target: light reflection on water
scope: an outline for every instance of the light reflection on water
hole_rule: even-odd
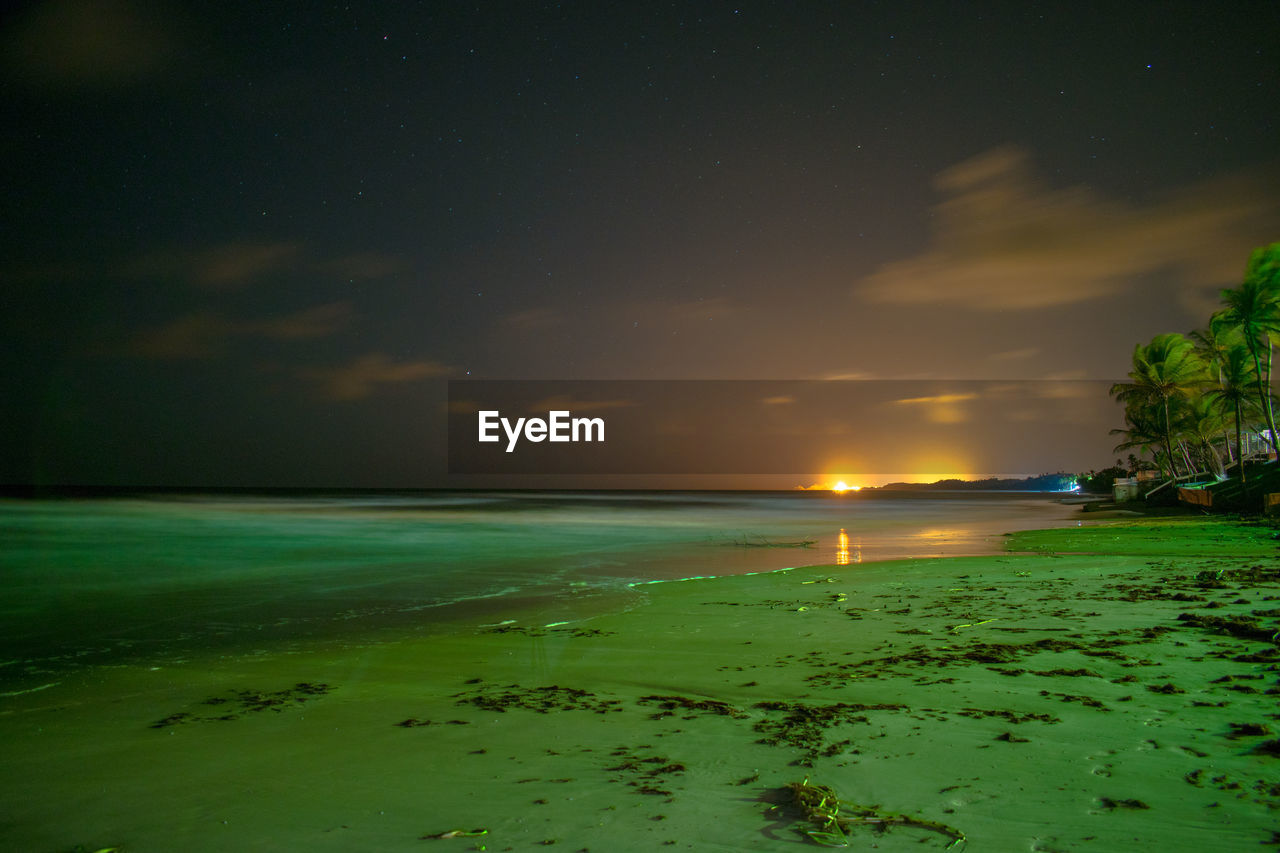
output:
[[[950,528],[938,527],[932,527],[918,531],[914,535],[917,539],[927,542],[942,544],[953,541],[963,540],[967,534],[966,529],[954,527]]]
[[[852,550],[850,546],[850,539],[844,528],[840,528],[837,538],[835,562],[836,565],[845,565],[862,562],[861,539],[854,539]]]

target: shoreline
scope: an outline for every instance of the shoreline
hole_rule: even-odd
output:
[[[1280,803],[1277,769],[1277,643],[1245,629],[1252,614],[1280,610],[1280,564],[1272,528],[1193,519],[1025,532],[1008,538],[1034,552],[811,567],[643,585],[634,606],[570,624],[542,627],[516,622],[447,635],[335,643],[298,653],[215,655],[161,668],[100,668],[0,705],[0,736],[9,745],[1,784],[11,817],[0,836],[13,849],[60,851],[120,844],[129,850],[524,850],[550,842],[566,850],[784,850],[808,847],[803,817],[785,805],[788,784],[808,779],[849,802],[958,829],[974,850],[1255,849],[1271,840]],[[879,833],[851,826],[853,843],[893,850],[944,849],[952,839],[917,823]],[[422,841],[424,836],[481,828],[485,835]],[[1280,627],[1274,614],[1253,617],[1260,632]],[[201,780],[191,790],[173,786],[173,777]],[[1106,545],[1111,553],[1061,556]]]
[[[546,611],[545,622],[583,618],[631,603],[634,581],[701,575],[725,575],[841,560],[841,530],[850,528],[843,556],[849,562],[998,551],[1005,530],[1070,524],[1071,509],[1044,500],[927,500],[904,507],[875,500],[854,503],[825,496],[765,500],[721,495],[686,507],[690,494],[646,500],[574,496],[567,507],[563,496],[486,494],[480,507],[437,506],[437,497],[416,498],[390,513],[396,495],[369,494],[356,501],[315,500],[280,504],[265,512],[256,500],[55,503],[10,503],[0,506],[9,540],[0,557],[7,579],[0,606],[7,615],[0,640],[0,693],[24,689],[36,678],[86,666],[169,662],[215,649],[227,654],[264,647],[306,648],[311,643],[465,630],[476,618],[489,621]],[[760,541],[814,542],[811,548],[746,547]]]

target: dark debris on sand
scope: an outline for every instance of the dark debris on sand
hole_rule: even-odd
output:
[[[661,710],[651,715],[651,719],[661,719],[674,716],[679,712],[683,712],[682,719],[692,719],[700,714],[706,714],[732,717],[736,719],[746,719],[747,713],[727,703],[718,700],[698,699],[676,695],[650,695],[639,698],[638,705],[657,705]]]
[[[664,785],[669,785],[672,779],[682,776],[687,770],[686,766],[665,756],[655,755],[644,755],[639,750],[620,745],[611,752],[611,757],[618,762],[612,766],[605,768],[607,772],[617,774],[609,781],[624,783],[640,794],[671,797],[673,792]]]
[[[1183,612],[1176,617],[1180,622],[1245,639],[1276,642],[1280,634],[1280,628],[1272,627],[1263,627],[1256,618],[1236,616],[1230,617],[1221,617],[1188,613]]]
[[[299,682],[292,687],[277,691],[235,690],[203,700],[200,704],[218,710],[209,712],[182,711],[172,714],[151,724],[150,728],[164,728],[175,725],[197,722],[230,721],[239,719],[246,715],[269,710],[279,713],[294,709],[307,702],[325,695],[331,691],[331,686],[323,683]]]
[[[556,685],[529,688],[513,684],[505,687],[493,687],[485,686],[473,691],[455,694],[457,705],[473,705],[484,710],[501,713],[514,709],[532,710],[538,713],[549,713],[553,711],[588,711],[600,714],[622,711],[622,702],[616,699],[602,698],[587,690]]]
[[[810,766],[819,757],[829,757],[843,753],[857,753],[848,740],[830,744],[826,739],[826,730],[836,725],[868,724],[870,720],[866,712],[907,710],[907,706],[898,704],[877,704],[837,703],[826,705],[814,705],[797,702],[770,701],[758,703],[754,706],[776,716],[758,720],[753,729],[764,736],[757,742],[769,745],[788,745],[802,750],[803,755],[799,762],[802,766]]]
[[[1107,797],[1099,797],[1100,804],[1104,809],[1113,810],[1118,808],[1132,810],[1146,810],[1151,807],[1141,800],[1135,799],[1122,799],[1118,800]]]
[[[1230,730],[1226,736],[1232,739],[1236,739],[1244,737],[1252,737],[1265,736],[1271,734],[1270,728],[1264,724],[1254,723],[1229,723]]]

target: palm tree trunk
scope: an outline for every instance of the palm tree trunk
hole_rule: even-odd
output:
[[[1257,351],[1258,345],[1250,336],[1246,339],[1254,364],[1258,397],[1267,423],[1272,448],[1280,453],[1280,445],[1277,441],[1277,433],[1270,401],[1269,389],[1270,385],[1270,371],[1271,353],[1269,344],[1268,357],[1268,370],[1265,388],[1260,359]]]
[[[1187,473],[1190,475],[1196,473],[1197,467],[1190,451],[1187,445],[1183,440],[1179,440],[1177,447],[1181,452],[1183,460],[1187,467]]]
[[[1236,435],[1236,454],[1240,471],[1240,480],[1242,485],[1246,483],[1245,460],[1242,447],[1241,426],[1241,402],[1237,396],[1234,402],[1235,427]]]
[[[1223,463],[1222,456],[1212,442],[1205,438],[1202,442],[1202,444],[1206,452],[1206,461],[1210,463],[1212,468],[1213,473],[1216,479],[1221,480],[1226,479],[1225,467]]]
[[[1167,396],[1163,398],[1163,408],[1164,420],[1163,424],[1166,455],[1169,463],[1171,479],[1176,479],[1178,475],[1176,470],[1175,459],[1172,440],[1169,407],[1169,400]]]
[[[1222,389],[1225,385],[1225,372],[1220,354],[1214,358],[1215,369],[1217,373],[1217,388]],[[1224,444],[1224,449],[1228,463],[1232,462],[1232,453],[1229,430],[1224,421],[1222,429]]]
[[[1276,450],[1278,458],[1280,458],[1280,443],[1277,439],[1277,430],[1272,406],[1271,387],[1271,381],[1273,346],[1269,335],[1267,341],[1267,370],[1265,378],[1266,384],[1266,393],[1263,400],[1265,407],[1266,418],[1271,438],[1272,447]],[[1260,384],[1263,377],[1260,376]]]

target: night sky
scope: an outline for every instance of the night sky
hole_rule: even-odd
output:
[[[442,431],[446,379],[1121,379],[1136,341],[1204,324],[1221,288],[1238,284],[1251,248],[1280,239],[1280,3],[814,3],[202,3],[71,0],[27,5],[3,18],[3,216],[0,482],[274,486],[447,486]],[[1120,410],[1080,469],[1107,465]]]

